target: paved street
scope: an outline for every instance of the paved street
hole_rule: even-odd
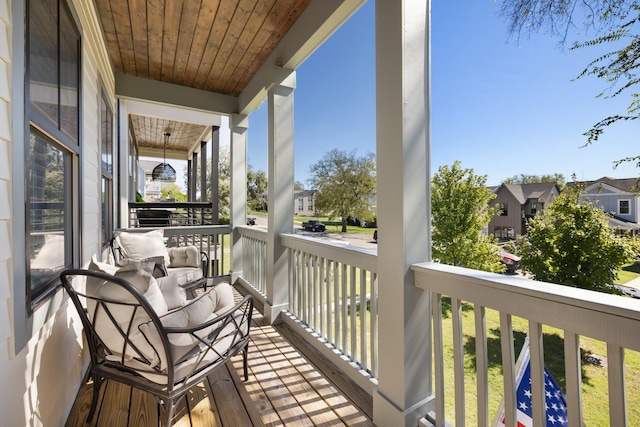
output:
[[[294,223],[294,232],[297,234],[335,242],[350,245],[357,247],[374,250],[377,252],[377,244],[373,239],[373,235],[374,229],[367,229],[367,233],[361,234],[344,234],[336,232],[335,231],[337,227],[333,226],[328,226],[326,232],[308,232],[303,230],[300,225]],[[256,217],[256,227],[267,228],[267,217]]]

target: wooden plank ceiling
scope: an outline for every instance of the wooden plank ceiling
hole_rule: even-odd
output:
[[[114,70],[125,74],[233,96],[238,96],[250,81],[312,0],[95,0]],[[135,126],[146,121],[142,119],[132,124],[135,137],[156,147],[163,145],[162,132],[157,133],[157,139],[153,141]],[[160,128],[164,127],[178,128],[178,122],[157,124]]]
[[[163,137],[165,133],[169,133],[170,135],[166,142],[166,149],[169,153],[184,152],[189,150],[202,139],[210,136],[210,126],[183,122],[170,119],[138,115],[130,115],[130,125],[134,131],[138,147],[142,153],[147,149],[155,150],[160,149],[165,149],[165,141]],[[161,142],[161,147],[157,146]],[[170,153],[169,158],[173,157]]]

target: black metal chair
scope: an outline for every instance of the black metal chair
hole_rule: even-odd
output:
[[[243,352],[245,382],[248,378],[247,359],[250,325],[254,301],[249,294],[224,312],[209,316],[201,324],[184,326],[179,319],[189,317],[193,321],[193,314],[185,316],[185,311],[203,302],[199,300],[187,301],[186,305],[159,317],[149,300],[131,282],[96,270],[65,270],[61,275],[63,285],[73,302],[82,321],[91,359],[90,372],[93,379],[93,397],[87,420],[91,422],[97,406],[100,386],[105,379],[117,381],[150,393],[156,397],[164,411],[163,426],[170,426],[177,402],[190,388],[204,381],[210,401],[213,396],[206,376],[232,356]],[[86,308],[81,301],[86,301]]]

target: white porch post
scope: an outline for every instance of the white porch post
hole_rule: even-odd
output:
[[[230,184],[231,200],[230,204],[231,212],[231,226],[244,225],[246,221],[247,193],[247,131],[249,124],[249,120],[247,116],[241,115],[234,115],[230,117],[231,131],[231,144],[230,151],[231,173],[231,180]],[[243,265],[242,264],[242,244],[241,239],[237,232],[232,233],[231,252],[231,279],[233,284],[238,277],[242,276]]]
[[[118,189],[116,193],[118,198],[116,204],[117,213],[114,217],[116,227],[125,228],[130,226],[129,221],[130,214],[128,204],[131,197],[129,193],[131,190],[129,176],[129,126],[128,101],[119,98],[117,116],[119,133],[117,141],[118,147],[117,152],[119,156],[117,161],[122,165],[127,166],[120,168],[120,173],[117,178],[117,183]],[[143,176],[139,178],[144,181],[145,177]],[[137,191],[136,187],[133,191]]]
[[[294,175],[293,171],[294,157],[294,114],[293,103],[296,75],[293,71],[290,76],[280,83],[272,85],[268,90],[268,225],[266,274],[267,298],[264,309],[264,317],[271,323],[275,322],[279,313],[288,306],[288,254],[285,248],[280,243],[280,233],[293,233],[293,212],[294,206],[293,193]]]
[[[427,413],[431,400],[431,380],[430,301],[429,294],[415,287],[411,264],[430,259],[429,152],[429,1],[403,0],[376,0],[377,147],[377,208],[379,233],[378,248],[379,312],[379,382],[374,394],[374,424],[381,426],[416,426],[419,418]]]

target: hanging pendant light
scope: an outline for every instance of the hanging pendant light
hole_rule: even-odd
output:
[[[169,138],[172,135],[168,132],[164,132],[164,156],[163,163],[158,164],[152,171],[152,181],[162,181],[175,182],[176,178],[176,172],[172,166],[166,162],[166,150]]]

